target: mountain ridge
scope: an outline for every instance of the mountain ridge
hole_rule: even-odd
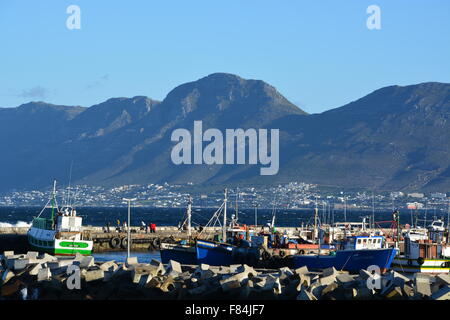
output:
[[[283,97],[274,87],[261,80],[248,80],[232,74],[214,73],[198,80],[182,84],[170,91],[161,102],[144,96],[112,98],[87,108],[47,104],[43,102],[33,102],[13,108],[0,108],[0,142],[4,149],[4,157],[0,159],[1,173],[3,177],[0,189],[39,187],[47,184],[52,179],[67,180],[68,169],[73,160],[73,180],[77,183],[108,185],[156,183],[170,182],[175,183],[193,182],[199,184],[275,183],[297,181],[346,187],[401,190],[450,190],[450,84],[433,82],[404,86],[390,86],[378,89],[361,98],[340,107],[316,114],[308,114]],[[211,128],[280,128],[280,170],[277,176],[259,176],[259,166],[243,165],[239,166],[175,165],[170,161],[170,151],[174,144],[170,139],[171,132],[178,127],[192,130],[194,120],[202,120],[204,129]]]

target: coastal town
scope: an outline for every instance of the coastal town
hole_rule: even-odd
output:
[[[402,209],[428,211],[429,215],[446,213],[449,208],[450,196],[443,192],[414,192],[358,190],[346,190],[326,188],[317,185],[300,182],[291,182],[291,183],[269,186],[241,187],[229,188],[230,199],[242,209],[263,208],[296,209],[310,209],[315,207],[338,210],[379,211],[391,210],[395,208]],[[111,188],[100,186],[77,185],[70,187],[70,191],[78,207],[111,207],[124,206],[122,199],[131,196],[136,199],[134,206],[164,208],[184,208],[189,195],[194,199],[194,207],[207,208],[214,208],[221,201],[222,189],[207,191],[200,189],[192,183],[182,184],[164,184],[126,185]],[[48,189],[46,190],[17,190],[4,193],[0,193],[0,206],[40,206],[48,197]],[[59,196],[63,197],[69,188],[61,189]]]

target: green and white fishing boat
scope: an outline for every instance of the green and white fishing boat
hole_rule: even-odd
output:
[[[59,209],[56,200],[56,180],[53,187],[52,196],[37,217],[32,220],[32,225],[28,231],[28,241],[33,250],[49,253],[49,254],[71,256],[78,253],[84,255],[90,255],[92,251],[93,242],[88,240],[83,240],[82,225],[82,217],[77,216],[76,210],[70,204]],[[51,209],[51,218],[40,217],[46,209]]]

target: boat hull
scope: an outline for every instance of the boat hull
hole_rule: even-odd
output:
[[[178,245],[166,244],[162,243],[160,251],[161,259],[162,263],[167,264],[171,259],[180,263],[180,264],[195,265],[197,264],[197,258],[196,249],[194,246],[182,245]]]
[[[93,243],[92,241],[80,240],[76,240],[54,239],[55,232],[51,230],[44,230],[35,228],[31,228],[28,234],[28,242],[31,248],[36,251],[48,253],[53,255],[70,256],[77,255],[75,254],[89,255],[92,253]]]
[[[215,266],[228,266],[232,264],[233,250],[233,246],[228,244],[222,243],[218,243],[213,241],[201,240],[197,240],[196,247],[197,261],[200,265],[202,263]]]
[[[405,257],[401,257],[397,256],[394,260],[392,264],[392,269],[399,272],[416,273],[430,273],[434,274],[443,273],[450,273],[450,259],[424,259],[422,265],[415,259],[409,259]]]
[[[370,266],[374,265],[378,266],[381,270],[389,269],[398,251],[393,248],[388,248],[384,249],[350,250],[341,250],[336,252],[336,255],[298,255],[294,256],[294,267],[298,268],[306,265],[310,270],[320,270],[332,267],[338,270],[345,270],[351,272],[357,272],[362,269],[366,269]]]

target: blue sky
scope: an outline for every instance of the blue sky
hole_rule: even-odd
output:
[[[396,84],[405,85],[429,81],[450,82],[450,0],[309,0],[163,0],[108,1],[104,0],[42,0],[36,1],[0,0],[0,107],[16,106],[29,101],[45,101],[57,104],[90,106],[112,97],[127,97],[142,95],[161,100],[177,85],[198,79],[214,72],[225,72],[237,74],[245,78],[261,79],[273,85],[285,96],[308,112],[315,113],[346,104],[384,86]],[[382,30],[368,30],[366,26],[367,7],[373,4],[380,6]],[[81,10],[81,30],[66,29],[67,7],[72,4],[78,5]]]

